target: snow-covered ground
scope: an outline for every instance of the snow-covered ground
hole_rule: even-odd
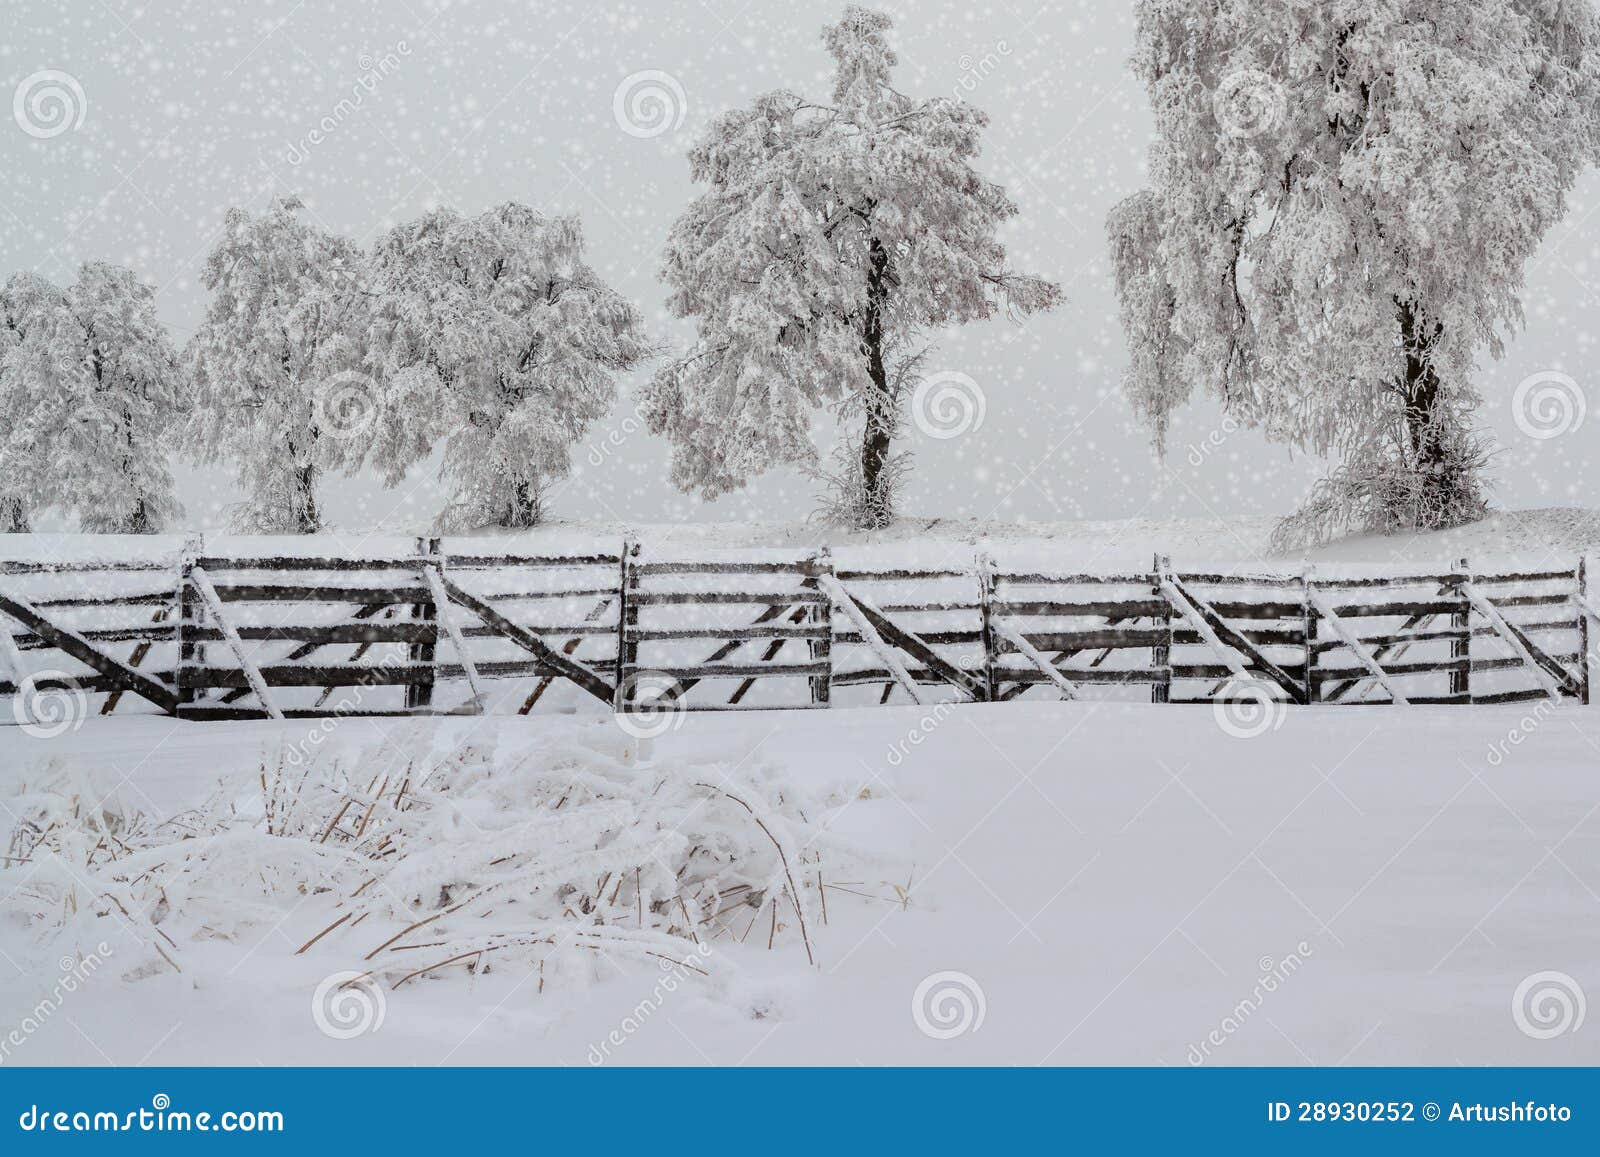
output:
[[[276,913],[245,923],[234,936],[181,944],[182,971],[123,978],[140,952],[115,919],[103,919],[109,963],[64,996],[57,989],[64,950],[11,915],[0,929],[0,1034],[25,1026],[8,1064],[665,1063],[1174,1064],[1600,1063],[1600,1024],[1562,1017],[1558,996],[1572,984],[1600,996],[1600,708],[1289,708],[1277,727],[1245,739],[1208,709],[1122,704],[1009,704],[687,716],[644,753],[656,767],[735,768],[748,778],[809,786],[829,795],[828,829],[870,852],[875,865],[827,879],[827,926],[818,928],[815,969],[788,928],[769,952],[765,922],[742,943],[714,941],[704,977],[641,965],[595,961],[586,979],[541,985],[532,970],[507,966],[472,978],[457,969],[386,993],[381,1027],[344,1040],[325,1035],[311,1013],[316,985],[334,971],[360,968],[365,940],[331,937],[301,957],[293,951],[329,921],[320,897],[280,897]],[[93,721],[56,739],[4,738],[0,776],[10,786],[52,757],[108,777],[128,803],[164,815],[196,803],[221,773],[246,771],[306,737],[313,723],[203,724],[148,717]],[[616,723],[596,717],[343,721],[321,749],[348,754],[389,739],[410,751],[490,744],[506,754],[532,742],[615,743]],[[8,894],[30,871],[21,863],[0,872]]]
[[[810,522],[552,523],[532,531],[493,531],[444,539],[447,553],[583,553],[602,543],[612,549],[626,538],[639,542],[648,553],[686,556],[713,550],[780,548],[794,553],[827,545],[884,559],[919,559],[931,565],[969,559],[979,544],[996,551],[1047,552],[1081,570],[1148,565],[1154,553],[1168,553],[1179,568],[1251,561],[1294,565],[1302,555],[1274,557],[1268,544],[1276,519],[1270,517],[1042,522],[907,517],[880,531],[851,532]],[[1576,506],[1496,512],[1485,519],[1450,531],[1391,535],[1355,534],[1302,553],[1315,562],[1449,562],[1466,555],[1475,561],[1516,560],[1539,563],[1600,552],[1600,510]],[[379,557],[412,553],[415,539],[386,530],[350,529],[310,536],[282,537],[206,535],[205,550],[218,554],[281,554]],[[180,550],[185,536],[91,536],[71,534],[0,535],[0,560],[153,558]]]

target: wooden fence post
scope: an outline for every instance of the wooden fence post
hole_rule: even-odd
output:
[[[1164,641],[1151,649],[1152,666],[1158,674],[1151,688],[1151,703],[1165,704],[1170,702],[1172,677],[1171,659],[1174,633],[1173,608],[1163,592],[1163,585],[1170,568],[1170,557],[1158,553],[1153,559],[1153,593],[1161,597],[1162,609],[1157,619],[1158,628],[1164,635]]]
[[[634,688],[629,684],[633,669],[637,663],[638,643],[629,629],[638,625],[638,607],[631,595],[637,591],[639,577],[631,561],[639,555],[639,543],[624,538],[619,569],[618,601],[619,613],[613,708],[616,713],[624,712],[631,702]]]
[[[1311,587],[1315,567],[1308,563],[1302,570],[1301,579],[1303,602],[1304,661],[1305,702],[1309,705],[1319,701],[1320,689],[1314,677],[1319,631],[1321,619],[1311,601]]]
[[[809,625],[824,629],[827,633],[822,637],[808,640],[808,655],[812,662],[827,662],[828,673],[810,678],[811,703],[826,707],[831,706],[832,662],[832,600],[808,605],[806,619]],[[818,575],[833,576],[834,566],[830,550],[825,547],[811,559],[809,587],[819,590]]]
[[[186,673],[189,667],[197,663],[203,666],[206,660],[204,645],[190,640],[190,632],[199,625],[200,600],[192,580],[192,572],[204,548],[204,535],[198,535],[186,539],[180,556],[177,597],[178,610],[175,634],[178,645],[178,656],[174,673],[175,691],[177,703],[173,715],[181,719],[184,715],[184,705],[194,702],[195,694],[193,687],[187,686]]]
[[[1463,638],[1451,642],[1451,657],[1453,661],[1466,659],[1465,669],[1450,672],[1450,695],[1455,696],[1465,696],[1468,702],[1472,702],[1471,677],[1471,666],[1472,608],[1464,587],[1470,580],[1470,565],[1468,559],[1462,558],[1456,562],[1453,572],[1455,577],[1454,592],[1460,602],[1460,608],[1452,617],[1451,622],[1453,630],[1463,633]]]
[[[998,655],[993,627],[994,561],[983,547],[978,547],[975,563],[979,586],[981,621],[981,643],[983,651],[984,681],[986,700],[993,703],[999,700],[998,675]]]
[[[1578,636],[1580,663],[1581,704],[1588,707],[1591,703],[1591,685],[1593,658],[1590,649],[1591,632],[1589,622],[1591,601],[1588,594],[1589,558],[1581,554],[1576,574]]]
[[[406,684],[405,707],[411,710],[431,707],[435,681],[433,670],[418,673],[416,680]],[[422,561],[419,565],[419,579],[427,586],[425,570],[431,559],[437,559],[441,553],[441,538],[420,536],[416,540],[417,553]],[[408,650],[408,659],[411,663],[432,665],[435,660],[436,644],[431,642],[411,643]],[[412,604],[410,610],[413,621],[437,622],[439,609],[430,595],[428,601]]]

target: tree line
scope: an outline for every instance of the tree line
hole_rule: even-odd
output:
[[[180,517],[169,466],[173,453],[232,466],[243,498],[233,522],[250,533],[312,533],[324,527],[318,486],[328,474],[373,469],[392,487],[438,448],[449,500],[440,525],[528,527],[543,519],[546,488],[571,472],[571,450],[616,403],[619,376],[665,354],[640,396],[642,417],[673,445],[672,480],[682,489],[712,499],[783,463],[825,480],[827,514],[859,528],[889,523],[910,458],[896,449],[932,331],[1005,313],[1017,320],[1060,304],[1056,283],[1012,269],[996,231],[1019,211],[1004,190],[974,169],[988,117],[963,99],[909,97],[893,87],[889,18],[854,6],[822,34],[835,74],[826,99],[779,90],[715,119],[688,155],[699,193],[670,229],[661,270],[672,314],[696,323],[692,347],[669,353],[649,340],[639,311],[587,265],[581,223],[510,202],[472,217],[444,207],[388,230],[368,250],[307,220],[296,197],[277,198],[262,214],[234,208],[204,265],[207,313],[181,352],[157,318],[154,293],[129,270],[91,261],[66,289],[24,272],[0,286],[0,530],[25,531],[48,508],[76,516],[84,530],[154,533]],[[1586,165],[1600,161],[1600,22],[1589,0],[1423,0],[1408,4],[1267,0],[1140,0],[1133,63],[1157,113],[1148,188],[1115,208],[1108,221],[1115,286],[1131,355],[1123,389],[1161,451],[1173,412],[1199,390],[1220,400],[1228,419],[1338,463],[1283,532],[1286,542],[1348,528],[1436,528],[1480,516],[1488,451],[1473,424],[1475,357],[1520,327],[1522,271]],[[825,464],[811,432],[816,411],[830,408],[855,435]]]

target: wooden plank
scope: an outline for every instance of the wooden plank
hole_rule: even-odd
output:
[[[612,686],[581,662],[558,652],[530,631],[507,618],[488,603],[460,587],[448,578],[442,578],[442,587],[450,599],[476,614],[485,625],[496,629],[499,633],[535,655],[549,667],[554,669],[586,691],[610,705],[614,698]]]
[[[216,590],[222,602],[288,602],[397,604],[423,601],[430,595],[425,584],[408,584],[389,587],[365,586],[346,586],[275,583],[230,583],[216,586]]]
[[[1235,656],[1246,660],[1280,687],[1293,703],[1304,703],[1306,698],[1303,688],[1298,685],[1276,664],[1271,661],[1224,620],[1217,609],[1198,599],[1173,576],[1166,576],[1161,583],[1161,589],[1173,606],[1206,641],[1236,676],[1248,682],[1258,681]]]
[[[818,604],[825,601],[823,596],[804,591],[770,592],[753,594],[715,591],[701,592],[649,592],[641,591],[630,596],[630,601],[637,606],[689,605],[694,606],[725,605],[767,605],[790,606],[798,604]]]
[[[378,664],[266,665],[258,667],[262,677],[273,687],[404,686],[426,679],[463,678],[466,672],[459,664],[402,662]],[[248,676],[241,668],[185,667],[178,676],[180,686],[193,689],[249,687]],[[531,656],[525,659],[475,662],[480,679],[529,677],[551,673],[551,667]]]
[[[100,651],[73,631],[53,624],[30,603],[17,597],[0,593],[0,609],[28,629],[61,651],[96,671],[115,686],[140,695],[164,711],[171,713],[177,710],[177,697],[172,689]]]
[[[992,622],[992,629],[1000,634],[1001,638],[1030,661],[1067,700],[1077,699],[1077,687],[1070,681],[1007,619],[995,618]]]
[[[1373,654],[1333,608],[1326,598],[1312,586],[1308,579],[1305,591],[1306,597],[1311,606],[1355,656],[1360,663],[1390,694],[1393,702],[1399,705],[1408,705],[1407,699],[1390,677]]]
[[[553,676],[544,676],[518,709],[518,715],[528,715],[542,696],[555,681]],[[619,596],[607,594],[586,616],[585,623],[597,622]],[[562,653],[569,656],[573,655],[584,640],[582,635],[569,638],[562,648]],[[620,664],[623,654],[622,641],[619,633],[616,661]],[[620,674],[618,680],[620,686]]]
[[[391,570],[415,570],[419,560],[414,556],[410,557],[357,559],[325,556],[266,556],[235,558],[204,556],[196,559],[195,564],[214,576],[232,571],[326,571],[337,572]]]
[[[147,657],[155,639],[145,639],[137,643],[129,657],[129,667],[138,668]],[[102,704],[100,715],[111,715],[120,702],[123,692],[114,690]],[[161,623],[173,608],[165,607],[158,610],[152,619],[152,623]],[[164,637],[171,637],[173,632],[169,630],[164,632]],[[88,638],[88,632],[79,632],[82,637]]]
[[[436,563],[423,564],[422,572],[432,594],[432,601],[437,610],[437,620],[442,626],[450,640],[469,685],[474,713],[482,714],[485,708],[482,689],[477,671],[458,624],[448,613],[449,599],[443,586],[441,569]]]
[[[808,623],[797,625],[774,624],[745,627],[641,628],[630,633],[630,638],[637,642],[678,641],[699,641],[714,643],[725,640],[755,641],[760,640],[808,640],[828,638],[830,633],[826,626]]]
[[[929,701],[924,695],[917,682],[878,634],[872,620],[867,617],[855,599],[837,579],[830,575],[818,577],[818,585],[841,611],[853,622],[866,644],[893,677],[895,682],[903,688],[917,705],[928,705]]]
[[[223,635],[226,642],[247,677],[251,691],[255,694],[262,709],[268,717],[281,720],[283,716],[274,701],[268,686],[247,653],[239,636],[227,618],[223,605],[211,580],[203,567],[196,565],[189,569],[189,580],[201,596],[202,603]]]
[[[1545,653],[1514,625],[1508,622],[1501,613],[1499,607],[1480,592],[1471,581],[1461,583],[1463,593],[1475,610],[1490,622],[1530,669],[1552,700],[1559,701],[1564,692],[1581,698],[1581,688],[1566,669]]]
[[[881,639],[902,650],[923,663],[943,680],[963,691],[975,701],[984,701],[985,690],[982,683],[947,660],[917,635],[893,622],[870,601],[856,592],[850,592],[834,579],[833,584],[850,599]]]
[[[675,678],[692,678],[698,681],[713,678],[813,677],[829,673],[826,664],[815,662],[751,662],[747,663],[709,663],[678,665],[656,665],[628,670],[628,674],[643,671]]]

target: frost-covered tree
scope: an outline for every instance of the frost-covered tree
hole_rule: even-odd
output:
[[[343,436],[369,424],[373,398],[359,370],[366,303],[361,283],[363,256],[351,241],[302,220],[300,199],[284,196],[258,217],[242,209],[229,210],[223,236],[207,257],[202,279],[213,297],[187,352],[195,379],[195,412],[185,440],[200,460],[232,462],[245,497],[234,518],[238,529],[260,533],[313,533],[323,526],[317,500],[318,476],[349,461],[356,440]]]
[[[170,337],[157,316],[153,294],[130,269],[93,261],[82,266],[77,281],[63,293],[36,277],[15,278],[6,292],[5,393],[18,404],[6,435],[7,465],[15,457],[28,480],[25,495],[6,495],[14,527],[26,501],[49,503],[77,516],[84,531],[107,533],[154,533],[165,529],[179,512],[167,457],[188,402],[185,378]]]
[[[995,229],[1018,211],[1005,192],[973,169],[987,117],[972,105],[943,98],[916,100],[892,88],[888,16],[853,6],[823,36],[835,64],[834,89],[824,102],[779,90],[718,118],[690,154],[693,179],[707,186],[671,229],[662,272],[673,313],[697,321],[697,345],[659,371],[645,393],[643,410],[654,432],[666,432],[674,446],[673,479],[681,488],[715,498],[780,462],[814,468],[816,452],[809,432],[814,408],[837,403],[863,421],[860,451],[844,472],[854,519],[872,526],[890,517],[888,488],[904,464],[889,455],[901,412],[896,384],[907,379],[922,331],[989,317],[1000,307],[1022,315],[1054,305],[1057,286],[1010,271]]]
[[[371,433],[370,456],[392,486],[443,438],[442,474],[452,489],[454,502],[441,520],[447,526],[531,527],[543,518],[541,498],[548,484],[569,474],[571,448],[593,421],[607,413],[617,397],[617,373],[631,369],[650,354],[639,312],[585,263],[583,234],[577,217],[548,218],[520,204],[507,203],[469,219],[446,207],[394,228],[376,242],[370,261],[372,309],[367,338],[369,367],[380,384],[383,418]]]
[[[48,394],[37,390],[29,378],[27,362],[34,358],[30,336],[63,308],[61,290],[46,280],[30,273],[18,273],[0,287],[0,412],[5,418],[0,424],[0,533],[26,533],[31,531],[34,517],[50,504],[49,492],[56,466],[52,456],[54,411]]]
[[[1562,216],[1577,173],[1600,154],[1600,26],[1590,0],[1140,0],[1133,67],[1149,90],[1159,132],[1150,154],[1151,187],[1118,207],[1108,221],[1123,322],[1131,349],[1126,392],[1161,444],[1172,412],[1199,383],[1238,421],[1260,426],[1271,438],[1344,459],[1293,529],[1319,535],[1351,520],[1379,528],[1440,526],[1475,516],[1482,508],[1471,374],[1480,348],[1500,356],[1503,340],[1523,323],[1519,297],[1525,264],[1552,223]]]

